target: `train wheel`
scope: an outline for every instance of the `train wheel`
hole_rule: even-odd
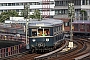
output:
[[[35,51],[35,49],[32,49],[32,53],[36,52]]]

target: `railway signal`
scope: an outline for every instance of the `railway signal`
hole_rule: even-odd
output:
[[[70,41],[68,47],[72,48],[73,46],[73,35],[72,28],[73,30],[72,26],[72,22],[75,15],[74,3],[69,3],[68,6],[68,16],[71,20],[69,21],[71,21],[71,25],[69,26],[71,26],[70,37]]]
[[[70,16],[74,17],[75,15],[74,3],[69,3],[68,6],[68,17],[72,17]]]
[[[27,19],[29,19],[29,14],[30,4],[28,3],[24,3],[24,19],[26,19],[26,29],[25,27],[26,33],[26,49],[29,49],[28,39],[28,35],[27,37],[28,33],[27,35],[28,29],[28,20]]]
[[[24,18],[28,18],[29,8],[29,4],[28,3],[24,3]]]

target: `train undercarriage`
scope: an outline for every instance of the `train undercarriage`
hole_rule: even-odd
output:
[[[47,53],[52,51],[56,49],[61,47],[65,42],[66,41],[61,41],[56,44],[57,45],[51,46],[39,46],[31,47],[30,52],[33,53]]]
[[[73,33],[73,35],[79,38],[90,38],[90,33]]]

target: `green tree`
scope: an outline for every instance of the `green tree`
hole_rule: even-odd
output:
[[[24,10],[22,10],[20,16],[20,17],[24,17]]]
[[[0,22],[3,22],[11,17],[18,17],[19,16],[17,12],[13,10],[9,10],[8,12],[2,12],[0,15]]]
[[[34,19],[36,17],[34,15],[30,15],[30,18]]]
[[[81,10],[80,13],[82,17],[82,19],[87,20],[87,12],[85,10]]]
[[[40,20],[41,18],[41,14],[39,10],[35,10],[33,14],[34,18]]]

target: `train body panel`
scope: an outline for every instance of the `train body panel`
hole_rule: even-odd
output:
[[[32,22],[29,26],[29,45],[32,51],[34,49],[35,50],[45,50],[54,49],[52,48],[56,46],[54,45],[60,44],[58,42],[62,39],[63,33],[62,28],[63,22],[60,20],[55,20],[51,19],[53,20],[46,20],[42,21],[44,20],[40,21],[36,21]],[[42,48],[43,48],[44,49],[42,49]]]
[[[81,20],[79,21],[74,21],[73,24],[74,28],[73,33],[76,35],[88,35],[89,37],[90,33],[90,21],[86,20],[85,21]]]
[[[30,41],[31,47],[32,45],[35,46],[40,47],[40,45],[45,47],[46,46],[53,46],[53,37],[45,37],[41,38],[31,38]]]

